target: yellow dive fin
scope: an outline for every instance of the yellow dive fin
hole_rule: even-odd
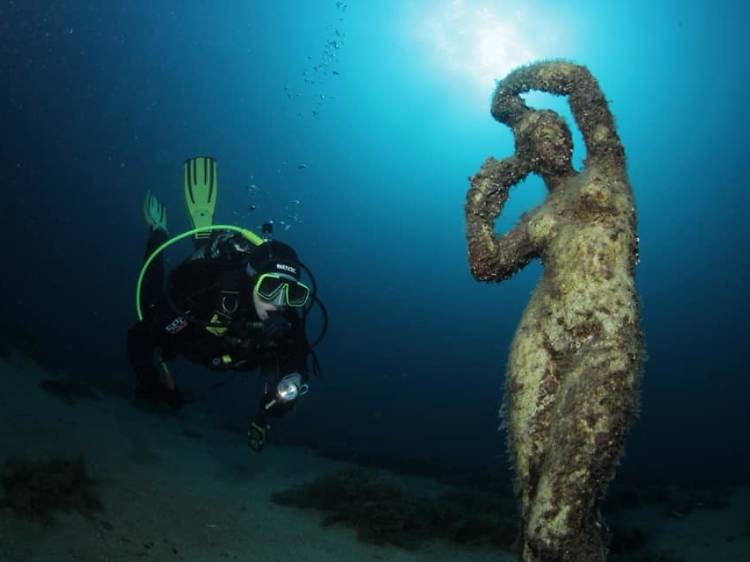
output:
[[[143,205],[143,211],[145,219],[151,230],[163,230],[166,234],[167,230],[167,218],[166,207],[148,190],[147,190]]]
[[[216,159],[209,157],[193,157],[184,162],[184,187],[186,204],[194,228],[198,228],[212,226],[213,217],[218,190],[217,170]],[[211,232],[207,231],[195,234],[195,238],[207,238],[211,236]]]

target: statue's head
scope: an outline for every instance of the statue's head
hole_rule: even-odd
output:
[[[533,172],[541,175],[548,179],[570,175],[573,171],[571,159],[573,149],[571,132],[564,120],[553,111],[545,110],[529,111],[514,129],[516,150],[520,158],[525,161]]]

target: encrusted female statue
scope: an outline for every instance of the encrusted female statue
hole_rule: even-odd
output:
[[[516,153],[500,161],[489,157],[471,181],[466,203],[467,232],[471,271],[479,281],[503,281],[537,257],[545,270],[525,310],[513,340],[506,378],[504,413],[521,506],[520,559],[526,562],[598,562],[607,559],[606,531],[598,510],[623,450],[625,435],[637,412],[640,374],[644,355],[634,274],[638,256],[635,207],[625,168],[625,156],[608,105],[594,77],[585,67],[561,61],[548,61],[516,69],[498,84],[492,103],[492,116],[513,129]],[[532,172],[542,177],[549,193],[541,205],[523,216],[517,225],[504,235],[496,235],[493,223],[502,210],[510,189]],[[581,172],[571,166],[572,138],[568,126],[554,111],[529,109],[520,95],[533,89],[566,96],[588,152]]]

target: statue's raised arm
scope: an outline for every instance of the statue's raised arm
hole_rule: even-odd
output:
[[[520,95],[535,90],[558,95],[567,96],[571,110],[585,142],[588,158],[617,158],[624,166],[624,153],[622,145],[617,135],[613,117],[609,109],[608,104],[597,82],[586,67],[565,62],[553,61],[524,66],[511,72],[498,86],[494,95],[492,105],[492,114],[494,118],[514,129],[530,113],[536,111],[527,107]]]

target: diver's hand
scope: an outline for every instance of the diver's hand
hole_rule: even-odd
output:
[[[256,452],[259,453],[263,450],[266,440],[266,434],[267,428],[265,425],[254,420],[252,421],[248,430],[248,446]]]

